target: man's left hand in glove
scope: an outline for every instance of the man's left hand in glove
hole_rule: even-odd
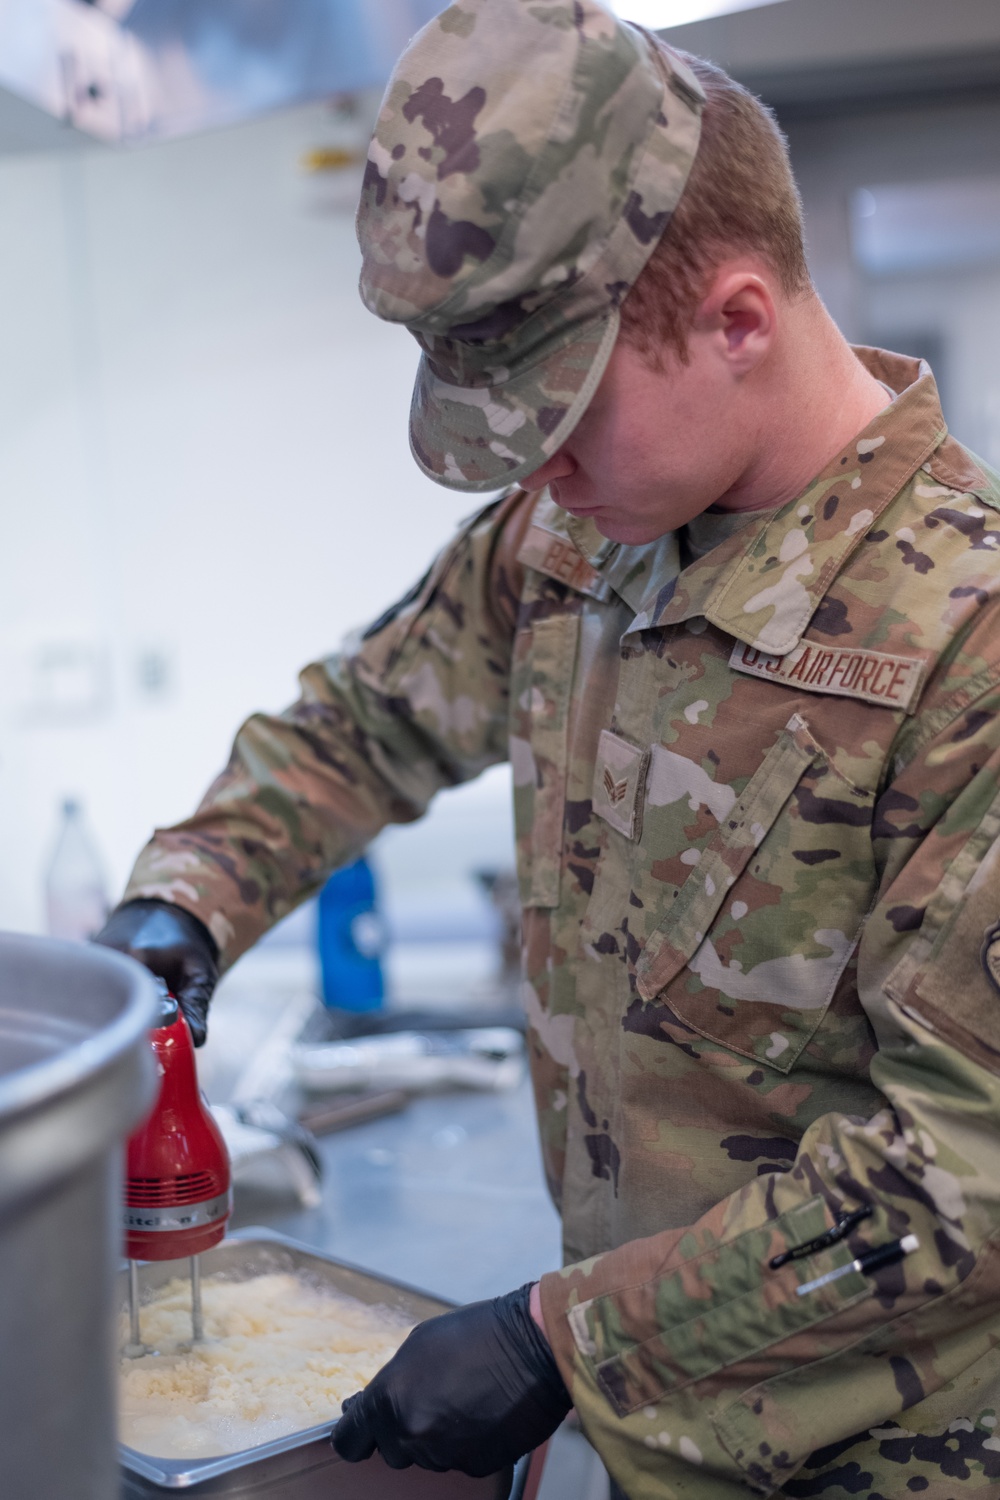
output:
[[[388,1466],[401,1469],[413,1465],[437,1471],[456,1469],[479,1478],[505,1467],[546,1440],[565,1417],[572,1403],[547,1341],[530,1310],[530,1284],[490,1301],[478,1302],[420,1324],[362,1392],[347,1399],[331,1440],[340,1457],[352,1462],[369,1458],[377,1447]]]

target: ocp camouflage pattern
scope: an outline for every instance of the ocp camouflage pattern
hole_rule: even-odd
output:
[[[619,305],[654,249],[681,195],[697,150],[703,90],[680,56],[590,0],[458,0],[418,34],[399,60],[386,91],[371,144],[358,216],[362,298],[377,316],[408,325],[423,348],[411,413],[411,443],[417,463],[432,477],[460,490],[493,490],[536,469],[563,444],[591,398],[616,340]]]
[[[208,922],[228,964],[388,822],[418,817],[435,792],[510,756],[524,919],[524,996],[546,1171],[563,1215],[567,1268],[541,1281],[547,1328],[589,1437],[632,1500],[720,1500],[750,1494],[861,1500],[1000,1496],[1000,991],[991,975],[1000,909],[1000,488],[946,432],[930,371],[900,357],[860,350],[871,371],[900,394],[794,503],[756,517],[692,562],[679,535],[639,548],[612,544],[541,496],[515,491],[485,509],[438,559],[420,590],[356,648],[306,669],[301,700],[281,716],[255,715],[238,734],[232,760],[192,819],[154,836],[126,893],[173,899]],[[918,1252],[870,1277],[853,1272],[801,1298],[797,1287],[911,1232]],[[771,1268],[775,1255],[809,1243],[857,1208],[871,1209],[843,1240]]]

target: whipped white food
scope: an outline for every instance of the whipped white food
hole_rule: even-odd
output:
[[[286,1273],[271,1273],[238,1283],[207,1277],[203,1283],[205,1342],[191,1347],[190,1284],[186,1279],[171,1280],[141,1312],[143,1343],[159,1352],[134,1360],[120,1360],[120,1441],[151,1456],[190,1459],[232,1453],[337,1418],[342,1399],[361,1388],[396,1351],[411,1326],[389,1308],[369,1306]],[[127,1340],[127,1319],[122,1325],[121,1344]]]

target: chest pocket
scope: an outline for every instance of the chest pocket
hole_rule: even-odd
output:
[[[632,891],[619,890],[616,903],[629,909],[630,965],[641,1000],[666,1003],[675,1016],[699,1034],[785,1073],[790,1069],[818,1026],[849,958],[870,897],[872,794],[857,789],[840,774],[799,715],[794,713],[738,796],[705,778],[704,796],[715,799],[716,830],[701,844],[679,852],[691,873],[677,886],[662,874],[676,850],[666,850],[648,807],[658,801],[657,780],[669,780],[670,772],[657,762],[672,752],[655,746],[646,776],[646,816],[621,857]],[[595,780],[595,810],[609,821],[596,785],[605,781],[601,754]],[[627,780],[619,752],[614,786]]]

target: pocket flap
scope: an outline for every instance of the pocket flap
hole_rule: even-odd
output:
[[[688,962],[702,942],[730,887],[749,861],[806,770],[822,753],[799,715],[794,714],[726,816],[663,919],[647,941],[636,966],[636,983],[643,1000],[652,1001]]]
[[[532,630],[530,694],[530,734],[535,770],[535,784],[531,826],[531,882],[526,905],[555,909],[559,903],[570,706],[580,625],[578,613],[560,613],[535,623]]]

